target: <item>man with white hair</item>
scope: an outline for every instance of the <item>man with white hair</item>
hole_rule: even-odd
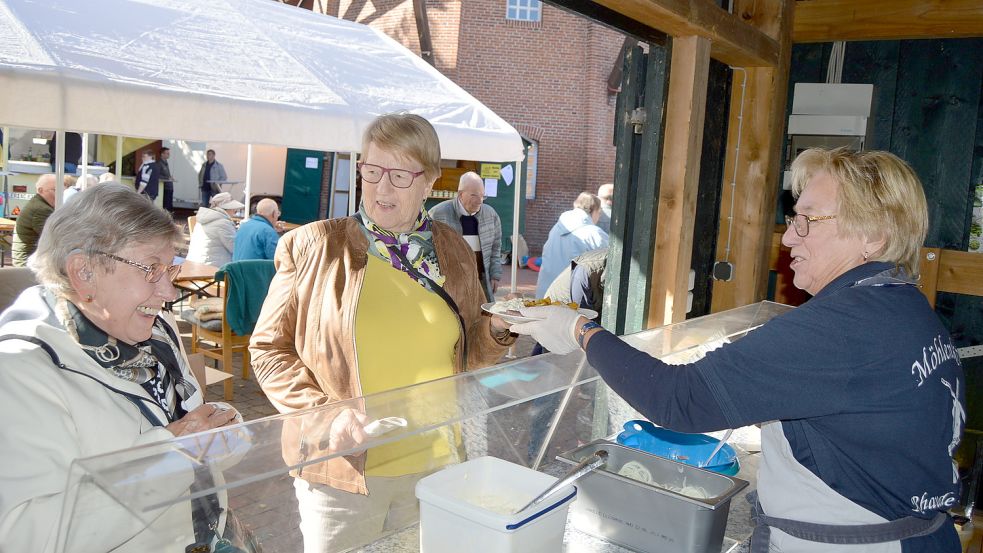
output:
[[[233,253],[233,261],[237,261],[249,259],[263,259],[272,260],[274,255],[279,238],[279,221],[280,212],[277,204],[273,199],[265,198],[258,202],[255,214],[246,221],[241,224],[236,235]]]
[[[477,268],[488,301],[494,301],[494,296],[501,278],[502,269],[500,260],[502,232],[500,217],[491,207],[483,204],[484,196],[484,184],[480,176],[474,172],[467,172],[460,177],[457,195],[455,199],[442,202],[428,211],[432,219],[446,224],[462,235],[475,253]]]
[[[12,257],[13,265],[17,267],[25,267],[29,256],[34,253],[45,222],[54,210],[56,176],[52,174],[43,174],[36,183],[36,193],[28,202],[21,211],[16,221],[12,246]]]
[[[598,220],[597,225],[599,227],[607,233],[610,234],[611,215],[612,211],[614,187],[613,183],[605,183],[598,188],[597,195],[601,202],[601,213]]]

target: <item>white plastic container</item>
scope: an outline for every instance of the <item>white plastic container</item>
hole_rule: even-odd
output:
[[[493,457],[481,457],[446,469],[421,479],[416,485],[416,495],[420,500],[420,544],[422,553],[536,553],[561,551],[568,509],[577,492],[574,486],[568,486],[538,505],[521,513],[509,514],[514,509],[521,507],[553,483],[557,479],[528,468]]]

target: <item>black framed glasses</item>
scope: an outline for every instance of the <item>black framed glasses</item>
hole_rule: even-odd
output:
[[[389,179],[393,186],[400,188],[409,188],[417,177],[424,174],[424,170],[416,172],[403,169],[388,168],[372,164],[358,162],[357,167],[360,175],[365,182],[373,184],[379,183],[388,172]]]
[[[837,215],[810,216],[803,214],[797,214],[793,216],[785,216],[785,221],[787,226],[792,226],[799,237],[806,237],[809,233],[809,224],[813,222],[817,222],[836,219]]]
[[[145,272],[145,280],[150,283],[158,283],[164,275],[168,275],[169,281],[173,283],[181,269],[181,265],[169,265],[161,263],[155,263],[147,265],[120,257],[110,253],[101,251],[94,251],[96,253],[137,268]]]

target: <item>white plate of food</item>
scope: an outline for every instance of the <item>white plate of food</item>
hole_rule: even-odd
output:
[[[481,306],[483,310],[489,313],[500,317],[507,322],[514,324],[520,323],[531,322],[540,319],[522,316],[519,310],[525,307],[530,307],[550,305],[554,305],[565,306],[571,309],[575,309],[583,316],[589,319],[594,319],[599,315],[596,311],[589,309],[577,307],[577,304],[554,302],[548,298],[544,299],[531,299],[516,298],[512,299],[486,303]]]

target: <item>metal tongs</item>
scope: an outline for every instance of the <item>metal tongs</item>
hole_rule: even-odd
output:
[[[514,512],[517,513],[524,511],[541,502],[559,490],[567,486],[582,477],[606,464],[608,457],[608,452],[605,450],[597,450],[591,455],[587,457],[574,467],[565,475],[528,503]]]

